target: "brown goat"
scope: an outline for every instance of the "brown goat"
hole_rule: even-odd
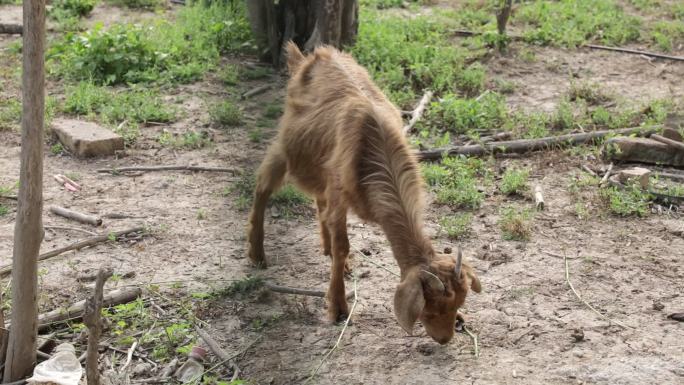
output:
[[[345,297],[344,276],[349,249],[347,233],[347,215],[349,208],[363,220],[379,224],[387,237],[401,272],[401,281],[394,296],[394,310],[399,323],[408,333],[412,331],[415,321],[420,319],[429,335],[442,345],[452,339],[458,308],[462,306],[469,288],[480,293],[480,283],[472,268],[461,261],[460,250],[457,258],[436,253],[429,239],[424,235],[422,220],[424,187],[417,163],[403,135],[400,113],[371,80],[367,72],[349,55],[329,47],[320,47],[305,57],[291,41],[286,47],[290,77],[284,114],[280,122],[278,136],[270,147],[258,171],[248,238],[250,259],[259,266],[265,267],[263,243],[264,233],[264,212],[270,195],[281,185],[286,174],[297,186],[316,200],[324,255],[332,255],[331,279],[327,295],[329,318],[334,322],[348,315],[348,305]]]

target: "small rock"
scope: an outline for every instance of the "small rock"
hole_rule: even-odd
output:
[[[575,343],[576,342],[580,342],[584,340],[584,333],[582,329],[574,329],[571,335],[573,338]]]
[[[430,343],[423,343],[425,344],[420,344],[417,346],[417,350],[422,354],[426,356],[429,356],[433,354],[435,349],[434,344]]]
[[[452,248],[450,247],[445,247],[443,251],[444,254],[451,254],[452,252]]]
[[[675,313],[668,315],[668,317],[666,318],[681,322],[684,322],[684,313]]]
[[[137,376],[145,375],[149,375],[152,369],[152,365],[149,363],[145,362],[141,362],[133,366],[132,371],[132,375]]]
[[[116,152],[124,149],[124,141],[121,136],[109,130],[94,123],[79,120],[67,119],[58,119],[53,122],[53,131],[61,143],[71,152],[81,157],[88,157],[112,155]]]
[[[653,308],[654,310],[659,311],[663,310],[665,306],[661,303],[659,301],[655,301],[654,303],[653,301]]]
[[[365,270],[365,271],[361,273],[359,277],[362,278],[366,278],[370,276],[371,274],[370,270]]]
[[[582,351],[574,351],[573,353],[576,357],[581,358],[585,355],[584,354]]]
[[[648,169],[640,167],[631,168],[619,171],[618,176],[619,181],[624,184],[631,181],[638,181],[641,187],[645,189],[648,188],[651,171]]]
[[[366,256],[370,256],[371,255],[371,251],[370,250],[366,248],[363,248],[359,251],[362,251],[360,252]]]

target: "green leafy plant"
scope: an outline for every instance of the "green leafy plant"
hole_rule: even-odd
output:
[[[462,213],[464,214],[453,215],[442,217],[439,222],[440,225],[449,238],[454,239],[460,239],[464,238],[469,234],[471,230],[470,226],[472,221],[472,215],[468,213]]]
[[[529,171],[527,170],[515,169],[511,168],[506,170],[503,175],[502,180],[500,185],[500,189],[503,194],[510,195],[523,195],[528,189],[528,185]]]
[[[622,189],[613,186],[601,189],[599,195],[608,207],[609,211],[614,214],[621,216],[628,216],[635,215],[641,217],[647,215],[652,196],[647,192],[641,189],[641,187],[635,184],[631,184]]]
[[[527,209],[522,209],[508,206],[503,208],[500,215],[499,224],[503,234],[503,239],[510,240],[524,241],[529,240],[532,234],[532,228],[531,224],[532,212]]]
[[[237,105],[227,100],[213,106],[210,110],[210,116],[213,123],[218,126],[223,127],[230,127],[239,126],[242,122],[242,113]]]

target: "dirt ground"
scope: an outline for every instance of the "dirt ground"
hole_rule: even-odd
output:
[[[683,324],[667,319],[668,314],[684,311],[684,223],[675,211],[626,220],[593,210],[589,219],[578,219],[569,186],[583,164],[600,165],[600,160],[551,152],[496,160],[496,169],[514,165],[530,167],[533,183],[540,183],[545,191],[546,210],[535,217],[532,239],[528,242],[504,241],[497,223],[499,208],[512,198],[490,193],[474,216],[472,236],[460,243],[483,283],[483,293],[470,295],[463,310],[469,328],[479,336],[479,357],[474,357],[472,339],[460,333],[445,347],[434,343],[419,325],[410,337],[395,323],[391,304],[398,278],[375,264],[398,272],[387,242],[378,227],[350,218],[349,233],[354,250],[353,267],[358,275],[358,299],[352,320],[339,345],[312,383],[325,384],[429,384],[433,383],[506,384],[684,384]],[[120,272],[135,271],[135,277],[107,284],[111,286],[179,282],[186,293],[228,285],[220,280],[237,280],[257,274],[283,285],[324,290],[328,281],[329,260],[320,253],[314,209],[294,218],[267,214],[265,250],[271,266],[263,272],[252,268],[245,257],[246,212],[238,209],[234,195],[222,193],[237,177],[230,174],[174,172],[146,173],[135,177],[98,174],[98,168],[129,165],[185,164],[229,167],[249,171],[256,169],[268,143],[250,143],[245,129],[215,130],[208,125],[207,103],[228,95],[224,85],[210,74],[203,82],[181,87],[168,98],[184,111],[182,120],[167,126],[147,125],[138,144],[117,157],[83,160],[67,155],[52,156],[47,145],[44,172],[45,226],[77,227],[101,234],[143,223],[155,234],[135,243],[112,243],[65,254],[41,264],[41,308],[47,309],[83,298],[89,289],[76,278],[106,265]],[[244,298],[226,299],[202,310],[200,316],[211,325],[211,332],[228,351],[238,352],[253,344],[238,360],[242,377],[256,384],[302,384],[340,335],[341,327],[327,324],[323,299],[261,292]],[[515,82],[519,85],[508,99],[513,107],[550,111],[570,84],[569,72],[602,85],[628,98],[684,97],[684,65],[613,53],[528,47],[541,59],[531,66],[512,55],[489,62],[490,76]],[[20,134],[0,131],[0,187],[14,184],[19,178]],[[214,145],[194,151],[162,147],[154,138],[162,131],[205,130],[214,140]],[[102,229],[81,226],[47,212],[49,204],[97,214],[124,214],[132,218],[106,219]],[[256,115],[267,103],[282,99],[284,80],[277,75],[269,79],[240,85],[246,90],[267,81],[279,87],[241,104],[247,116]],[[0,218],[0,266],[11,262],[15,207],[10,204],[10,214]],[[457,246],[441,233],[436,219],[449,208],[430,204],[425,224],[438,249]],[[49,228],[41,251],[47,251],[85,237],[81,232]],[[58,173],[78,173],[83,190],[75,194],[61,189],[51,177]],[[628,327],[617,326],[589,310],[567,287],[563,254],[569,258],[570,279],[581,296],[606,316]],[[0,50],[17,37],[0,36]],[[19,91],[12,86],[0,90],[6,96]],[[253,328],[254,320],[266,320],[262,328]],[[94,13],[109,19],[111,13],[100,10]],[[360,249],[371,251],[371,256],[361,257]],[[585,337],[577,342],[578,329]]]

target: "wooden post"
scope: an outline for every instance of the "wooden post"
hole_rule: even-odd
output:
[[[83,319],[84,323],[88,328],[88,342],[86,360],[86,376],[88,385],[100,385],[100,379],[98,367],[99,355],[98,349],[102,328],[101,312],[103,301],[103,290],[105,282],[108,278],[112,276],[112,271],[108,270],[99,270],[97,275],[94,292],[92,297],[86,299]]]
[[[24,29],[23,42],[22,105],[22,124],[20,181],[14,238],[12,288],[12,306],[11,325],[4,375],[4,383],[20,380],[31,374],[36,361],[37,318],[38,311],[37,292],[37,260],[44,233],[42,225],[42,209],[43,147],[45,87],[44,58],[45,34],[45,0],[23,0],[23,23]]]

